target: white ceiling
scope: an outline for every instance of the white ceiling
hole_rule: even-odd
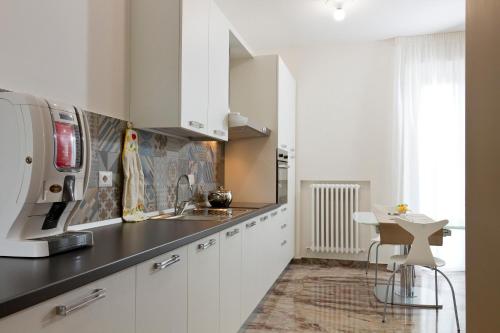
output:
[[[326,7],[324,0],[216,0],[223,11],[242,36],[255,51],[270,50],[279,48],[326,44],[340,42],[355,42],[381,40],[399,36],[406,36],[439,32],[464,30],[465,24],[465,0],[347,0],[345,7],[347,14],[346,19],[342,22],[337,22],[332,19],[331,12]]]

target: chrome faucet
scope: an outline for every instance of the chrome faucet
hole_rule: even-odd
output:
[[[192,185],[190,182],[188,175],[184,174],[179,177],[177,182],[176,189],[176,196],[174,209],[174,213],[175,215],[179,215],[183,214],[187,206],[192,200],[193,193],[192,190]],[[184,177],[187,181],[189,186],[189,190],[191,195],[189,199],[190,200],[186,200],[179,203],[179,186],[180,182]]]

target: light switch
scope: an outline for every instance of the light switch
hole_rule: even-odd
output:
[[[189,183],[190,185],[194,185],[195,181],[195,179],[194,174],[188,174]]]
[[[100,188],[103,187],[112,187],[112,177],[113,175],[111,171],[100,171],[98,172],[99,180],[98,185]]]

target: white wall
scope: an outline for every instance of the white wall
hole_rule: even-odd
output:
[[[0,88],[29,93],[77,105],[92,111],[128,120],[129,103],[128,99],[129,69],[129,0],[70,0],[1,0],[0,5],[0,30],[2,34],[0,49]]]
[[[395,141],[393,134],[393,119],[394,45],[393,40],[359,44],[345,44],[326,47],[314,47],[278,50],[297,80],[297,132],[296,139],[297,177],[299,190],[301,182],[310,181],[369,181],[371,203],[394,204],[396,186],[393,175],[393,145]],[[298,255],[310,256],[305,249],[308,245],[307,240],[302,239]],[[303,217],[297,225],[307,228],[306,222]],[[365,234],[363,247],[368,248],[368,238]],[[343,256],[330,256],[347,259],[355,257]]]

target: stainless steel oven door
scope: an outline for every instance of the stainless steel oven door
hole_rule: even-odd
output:
[[[288,172],[289,167],[287,162],[283,161],[278,161],[277,164],[277,203],[284,204],[286,204],[288,200]]]

